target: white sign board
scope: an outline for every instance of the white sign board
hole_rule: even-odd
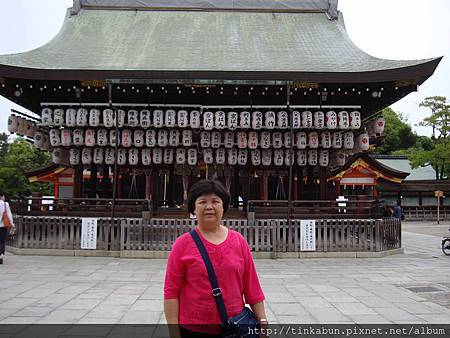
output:
[[[82,222],[81,243],[81,249],[85,249],[94,250],[96,249],[97,233],[97,219],[95,218],[82,218]]]
[[[301,220],[301,237],[300,250],[303,251],[315,251],[316,249],[315,237],[316,221],[314,220]]]

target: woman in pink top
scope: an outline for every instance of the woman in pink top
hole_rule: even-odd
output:
[[[230,196],[220,181],[202,180],[192,186],[188,198],[188,211],[196,215],[198,224],[196,230],[205,246],[209,255],[221,289],[228,317],[234,317],[242,311],[246,303],[250,305],[261,325],[267,325],[264,303],[264,295],[260,286],[253,259],[248,244],[241,234],[227,228],[221,224],[222,215],[228,208]],[[204,262],[193,239],[189,233],[185,233],[176,240],[168,259],[164,290],[164,309],[167,322],[170,326],[172,338],[177,337],[220,337],[220,326],[221,322]]]

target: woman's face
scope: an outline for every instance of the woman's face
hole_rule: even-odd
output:
[[[214,193],[209,194],[201,195],[195,202],[195,214],[197,218],[199,225],[219,225],[224,211],[222,199]]]

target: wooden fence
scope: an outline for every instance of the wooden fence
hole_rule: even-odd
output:
[[[376,252],[401,248],[401,225],[399,221],[394,219],[333,219],[329,220],[316,220],[315,238],[316,242],[316,252]],[[116,251],[169,251],[176,238],[188,231],[195,225],[195,221],[190,219],[154,219],[144,222],[140,219],[98,219],[97,250]],[[7,244],[18,248],[33,249],[63,249],[76,250],[80,249],[81,225],[81,218],[47,217],[36,217],[20,216],[16,218],[18,234],[15,239]],[[224,220],[224,225],[242,234],[253,252],[299,252],[301,240],[300,220],[292,220],[289,225],[286,220],[265,219],[252,222],[245,220]]]
[[[437,221],[437,206],[402,206],[403,212],[407,221]],[[450,220],[450,206],[446,205],[447,206],[441,206],[439,211],[440,215],[440,220]]]

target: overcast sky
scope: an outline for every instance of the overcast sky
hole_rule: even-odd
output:
[[[355,44],[368,53],[377,57],[389,59],[419,59],[440,56],[445,56],[434,75],[420,87],[418,93],[413,93],[392,106],[394,110],[405,113],[412,124],[416,124],[429,113],[427,109],[419,108],[419,104],[425,97],[437,95],[446,96],[450,101],[450,0],[339,0],[339,9],[343,12],[347,29]],[[42,46],[54,37],[61,27],[67,8],[72,6],[72,0],[0,0],[0,54],[19,53]],[[24,111],[25,110],[0,96],[0,132],[7,132],[7,117],[12,108]],[[413,127],[420,134],[430,134],[425,128]]]

